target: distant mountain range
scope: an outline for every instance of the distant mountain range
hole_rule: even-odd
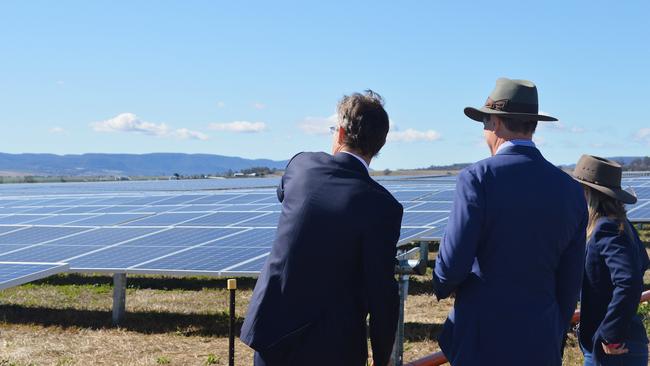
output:
[[[210,174],[221,174],[230,170],[235,171],[257,167],[264,167],[282,169],[286,166],[287,161],[277,161],[265,159],[253,159],[207,154],[160,153],[142,154],[93,154],[71,155],[39,154],[14,154],[0,153],[0,174],[5,175],[77,176],[167,176],[177,173],[183,175]]]
[[[612,160],[617,162],[622,165],[624,170],[641,170],[645,171],[650,169],[646,162],[649,157],[637,156],[619,156],[617,157],[607,157],[606,159]],[[562,165],[560,166],[571,169],[575,168],[576,163],[572,164]]]

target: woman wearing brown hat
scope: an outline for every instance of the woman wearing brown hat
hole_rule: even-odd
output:
[[[647,253],[635,230],[627,219],[624,204],[632,204],[636,202],[636,197],[621,189],[622,168],[615,162],[594,156],[582,155],[574,172],[574,178],[583,184],[588,205],[589,219],[587,230],[587,241],[585,270],[580,304],[581,318],[578,331],[580,345],[585,357],[585,366],[598,365],[648,365],[648,339],[642,322],[636,311],[643,288],[643,276],[650,263]]]

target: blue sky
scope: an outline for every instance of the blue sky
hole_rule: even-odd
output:
[[[393,127],[391,139],[372,168],[407,168],[475,161],[488,156],[480,125],[464,117],[463,107],[482,105],[499,76],[530,79],[539,86],[540,110],[560,118],[560,123],[541,126],[535,136],[545,156],[554,163],[572,163],[583,153],[605,156],[650,155],[650,119],[647,111],[650,94],[649,2],[563,1],[502,1],[497,3],[448,1],[323,1],[319,2],[249,1],[232,2],[210,1],[25,1],[0,2],[0,127],[3,137],[0,152],[44,152],[60,154],[95,152],[134,153],[161,152],[209,153],[257,158],[285,159],[302,150],[329,150],[330,136],[325,133],[341,95],[370,88],[384,96]]]

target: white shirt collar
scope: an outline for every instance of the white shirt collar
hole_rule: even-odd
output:
[[[363,159],[355,154],[351,152],[346,151],[342,151],[340,152],[348,154],[354,157],[360,161],[369,172],[369,166],[364,159]]]
[[[516,139],[514,140],[510,140],[505,142],[499,146],[496,152],[497,155],[501,150],[502,150],[508,147],[515,146],[524,146],[531,147],[535,148],[536,147],[535,143],[531,140],[520,139]]]

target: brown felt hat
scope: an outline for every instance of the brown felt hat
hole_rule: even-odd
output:
[[[589,155],[582,155],[575,168],[573,176],[576,180],[582,184],[597,190],[625,204],[632,204],[636,203],[637,199],[634,195],[626,191],[621,188],[622,168],[618,163],[607,159]]]
[[[488,98],[484,106],[479,108],[466,107],[463,112],[470,118],[481,123],[486,115],[495,115],[505,117],[517,121],[558,121],[554,117],[539,114],[537,88],[533,82],[525,80],[513,80],[506,78],[499,78],[496,82],[495,88]]]

